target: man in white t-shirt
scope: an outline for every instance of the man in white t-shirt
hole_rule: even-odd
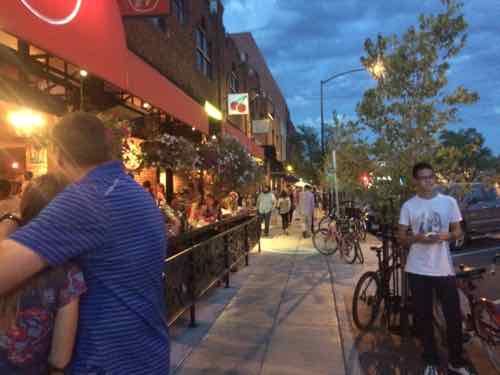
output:
[[[462,321],[454,269],[450,253],[449,242],[459,239],[462,235],[461,224],[462,217],[456,200],[449,196],[434,193],[435,178],[432,166],[427,163],[417,163],[413,169],[413,176],[416,187],[417,195],[405,202],[401,209],[399,224],[399,236],[403,243],[411,247],[405,269],[408,275],[413,301],[416,325],[424,350],[423,356],[426,363],[424,375],[438,375],[439,359],[435,341],[433,325],[433,294],[438,297],[442,305],[447,327],[447,337],[449,353],[449,362],[448,367],[449,373],[463,375],[477,374],[472,367],[464,360],[463,353]]]

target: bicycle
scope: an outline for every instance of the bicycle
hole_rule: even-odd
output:
[[[326,216],[320,223],[319,229],[313,233],[313,244],[318,251],[324,255],[333,255],[338,249],[340,255],[347,263],[352,264],[358,259],[362,263],[364,259],[359,241],[350,222],[339,220],[338,221],[334,215],[329,215],[327,220]]]
[[[358,329],[362,330],[368,330],[372,327],[380,312],[382,303],[384,307],[382,316],[388,329],[393,329],[401,310],[401,293],[402,289],[401,284],[401,278],[403,270],[399,255],[396,249],[396,245],[393,238],[387,238],[380,247],[370,247],[371,250],[376,252],[378,263],[378,270],[365,272],[358,281],[355,288],[353,297],[352,308],[353,320]]]
[[[478,338],[491,363],[496,370],[500,373],[500,300],[493,301],[482,297],[479,297],[475,291],[477,287],[476,283],[483,279],[487,269],[483,267],[471,267],[461,264],[459,267],[460,271],[456,274],[458,290],[460,301],[460,307],[463,319],[464,342],[468,342],[474,337]],[[434,316],[436,325],[443,338],[446,331],[446,325],[443,312],[440,303],[436,302],[434,305]],[[490,273],[495,275],[495,269],[496,265],[500,259],[500,253],[493,258]]]

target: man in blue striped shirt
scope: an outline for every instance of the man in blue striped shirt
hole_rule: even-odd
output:
[[[0,243],[0,294],[7,292],[46,267],[60,265],[71,259],[76,260],[83,270],[89,292],[81,298],[79,330],[74,357],[70,367],[70,374],[120,375],[137,374],[166,375],[169,368],[169,346],[165,313],[162,273],[166,244],[163,218],[150,195],[126,174],[120,161],[110,161],[110,148],[105,127],[100,120],[90,114],[75,113],[65,117],[54,129],[53,139],[56,143],[58,164],[72,184],[46,207],[36,219],[13,233],[10,238]]]

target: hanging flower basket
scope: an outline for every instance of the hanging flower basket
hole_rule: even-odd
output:
[[[263,174],[262,169],[240,143],[235,139],[229,136],[224,136],[218,140],[205,143],[200,148],[200,164],[203,169],[208,171],[213,177],[213,183],[218,191],[230,191],[234,190],[241,191],[245,191],[253,185],[258,184]]]
[[[145,141],[140,145],[144,156],[144,161],[146,166],[160,166],[178,173],[187,173],[195,169],[199,158],[193,144],[183,137],[178,137],[168,134],[163,134],[151,140]]]

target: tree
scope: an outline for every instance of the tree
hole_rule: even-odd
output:
[[[489,148],[484,146],[484,139],[483,135],[473,128],[468,128],[457,131],[443,130],[439,136],[439,140],[441,145],[437,153],[437,166],[443,176],[447,179],[454,182],[471,182],[476,181],[487,173],[495,170],[498,166],[498,162],[497,158],[493,156],[492,152]]]
[[[339,181],[339,189],[340,191],[357,195],[361,195],[365,193],[366,189],[362,176],[369,176],[374,167],[369,154],[370,148],[366,139],[362,137],[362,133],[363,129],[357,121],[346,120],[334,113],[334,122],[333,126],[327,125],[325,129],[325,136],[328,146],[328,153],[325,155],[324,164],[325,175],[331,177],[324,180],[324,185],[331,186],[334,181],[332,177],[333,168],[332,163],[332,151],[336,149],[337,169],[337,177]]]
[[[442,0],[443,10],[437,15],[420,15],[418,25],[409,27],[401,36],[378,36],[377,40],[367,39],[365,43],[365,55],[360,60],[367,68],[382,58],[386,71],[385,76],[379,80],[376,87],[366,91],[361,102],[357,105],[357,112],[361,121],[375,136],[372,152],[378,162],[377,175],[391,179],[380,192],[398,200],[403,199],[411,192],[410,179],[411,167],[415,162],[423,160],[433,160],[439,146],[437,136],[447,125],[458,122],[458,110],[461,105],[472,104],[478,100],[478,94],[469,90],[462,86],[449,90],[447,77],[450,67],[450,60],[458,55],[464,46],[467,38],[467,24],[462,13],[462,4],[454,0]]]
[[[322,158],[322,154],[317,130],[313,126],[299,125],[296,131],[290,135],[288,139],[290,144],[290,162],[294,167],[298,175],[307,181],[310,181],[314,184],[319,184],[321,179]]]

